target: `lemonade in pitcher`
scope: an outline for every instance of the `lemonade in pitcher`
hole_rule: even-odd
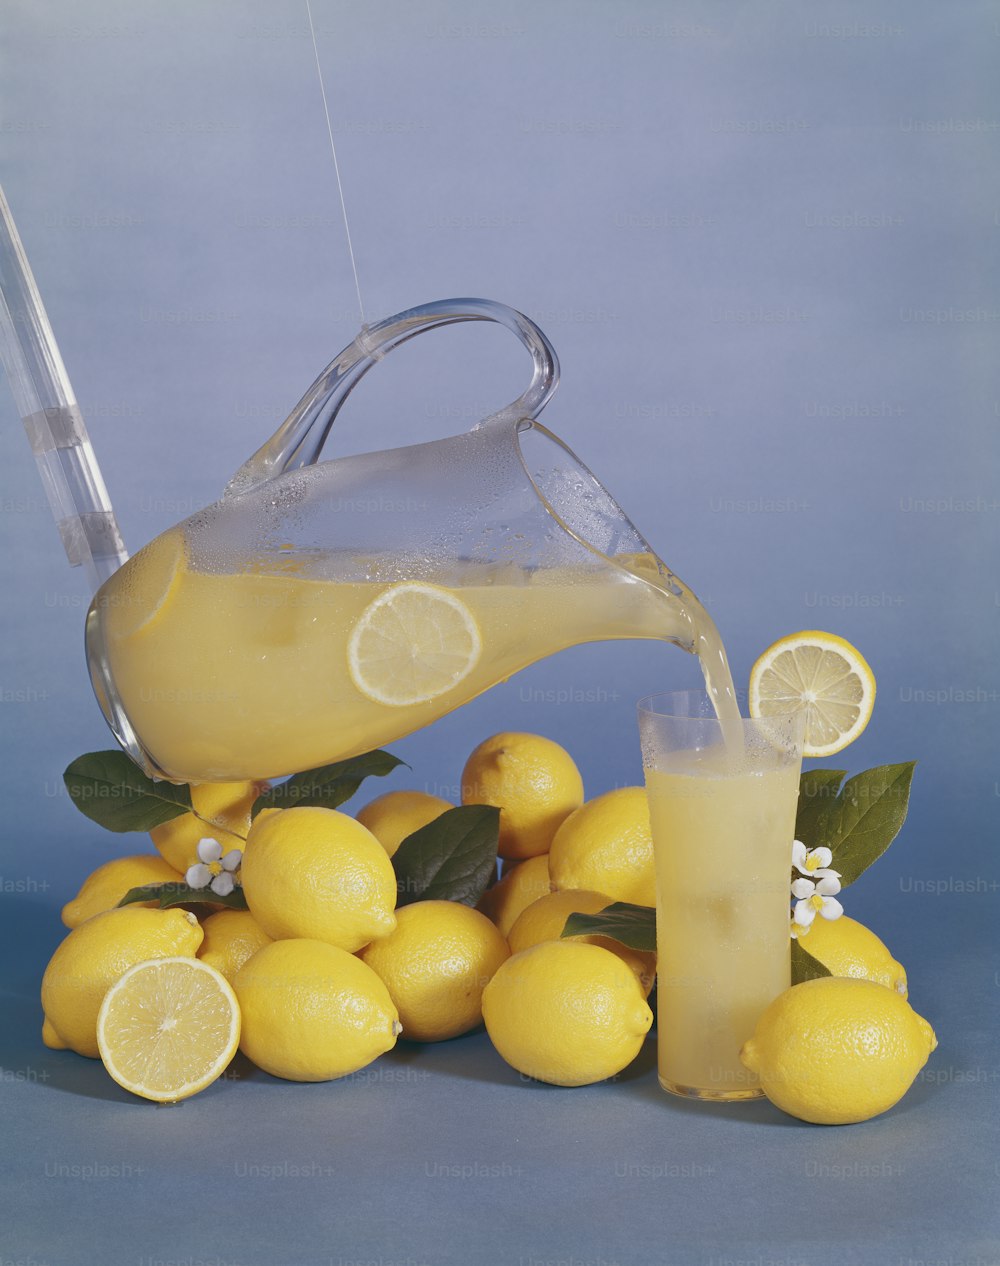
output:
[[[656,569],[650,556],[618,556],[603,564],[530,568],[515,564],[456,562],[429,580],[323,579],[311,577],[289,551],[284,569],[258,569],[217,575],[191,566],[182,530],[174,529],[136,557],[99,596],[104,648],[118,697],[157,765],[173,777],[199,781],[273,777],[359,754],[423,726],[539,658],[584,640],[663,636],[670,612],[662,590],[641,575]],[[674,637],[687,635],[682,617],[675,616]]]

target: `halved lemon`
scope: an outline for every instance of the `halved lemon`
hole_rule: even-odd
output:
[[[862,733],[871,718],[877,687],[872,670],[859,651],[843,638],[826,632],[811,630],[789,635],[777,641],[758,658],[751,671],[749,687],[749,710],[752,718],[806,710],[806,732],[803,754],[808,757],[827,757],[842,750]]]
[[[405,706],[426,702],[452,689],[472,671],[481,656],[482,642],[479,628],[469,608],[449,590],[421,582],[401,582],[386,589],[364,610],[351,632],[348,647],[348,660],[351,677],[358,690],[375,701],[392,706]]]
[[[125,972],[105,995],[98,1017],[97,1036],[100,1055],[107,1071],[118,1084],[135,1094],[157,1102],[172,1102],[184,1099],[206,1088],[223,1073],[237,1051],[240,1035],[240,1011],[235,992],[220,972],[196,958],[172,957],[138,963]]]

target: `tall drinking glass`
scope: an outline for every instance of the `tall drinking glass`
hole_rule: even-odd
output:
[[[738,729],[730,729],[728,747],[708,694],[694,691],[651,696],[639,702],[639,722],[656,864],[658,966],[657,987],[659,1080],[664,1089],[682,1096],[711,1100],[760,1098],[759,1080],[738,1060],[741,1046],[752,1034],[761,1013],[775,997],[790,986],[790,869],[803,740],[803,718],[801,714],[740,721]]]

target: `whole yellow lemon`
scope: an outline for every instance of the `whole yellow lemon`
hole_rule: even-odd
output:
[[[76,897],[63,906],[61,914],[63,923],[72,930],[94,915],[116,907],[118,903],[132,888],[152,884],[181,882],[182,876],[157,854],[127,856],[110,860],[93,871],[83,883]]]
[[[68,933],[54,953],[44,973],[40,996],[45,1017],[42,1034],[45,1045],[54,1049],[69,1048],[91,1058],[98,1058],[97,1018],[105,993],[131,966],[147,960],[180,956],[194,957],[204,933],[194,914],[178,908],[163,910],[131,905],[97,914]]]
[[[359,1070],[395,1045],[400,1029],[397,1012],[382,981],[361,959],[324,941],[291,938],[266,945],[245,962],[237,974],[233,985],[242,1015],[240,1048],[253,1063],[272,1075],[292,1081],[312,1082],[334,1079]]]
[[[861,923],[845,915],[832,919],[816,918],[805,934],[799,929],[799,940],[803,947],[835,976],[867,979],[896,990],[903,998],[907,997],[907,982],[905,970],[892,956],[889,950],[876,934]]]
[[[202,838],[217,839],[225,852],[242,848],[251,824],[251,807],[266,784],[249,781],[193,784],[190,789],[193,808],[199,816],[192,812],[182,814],[150,830],[152,841],[165,861],[182,875],[197,861],[197,845]]]
[[[611,899],[604,894],[582,890],[561,890],[542,897],[527,907],[516,920],[508,936],[511,953],[515,954],[545,941],[564,939],[597,945],[617,955],[635,974],[646,997],[651,992],[656,972],[656,954],[631,949],[610,937],[583,934],[567,938],[561,937],[567,920],[574,913],[595,914],[612,904]]]
[[[634,973],[614,954],[598,946],[565,940],[544,942],[510,957],[495,974],[483,994],[483,1017],[492,1042],[505,1061],[524,1075],[561,1086],[585,1085],[617,1074],[635,1059],[654,1018]]]
[[[197,957],[221,973],[231,984],[242,964],[261,948],[272,941],[249,911],[233,909],[223,909],[204,919],[202,923],[204,938]]]
[[[352,953],[373,940],[389,934],[395,926],[396,876],[388,855],[371,832],[347,814],[321,807],[296,807],[257,817],[248,836],[241,869],[244,895],[253,918],[271,939],[301,938],[322,940]]]
[[[589,801],[567,818],[556,833],[549,856],[549,871],[555,889],[582,889],[606,894],[610,900],[652,906],[656,904],[654,853],[647,798],[644,787],[632,786],[610,791]]]
[[[740,1057],[745,1066],[758,1075],[765,1094],[778,1108],[802,1120],[822,1124],[844,1124],[865,1121],[888,1110],[903,1097],[938,1043],[932,1028],[896,991],[870,981],[829,976],[810,980],[786,990],[769,1005],[759,1020],[753,1037],[744,1044]]]
[[[518,732],[502,732],[490,737],[477,746],[466,761],[461,780],[462,804],[488,804],[500,808],[499,856],[507,858],[530,858],[547,852],[557,828],[583,801],[583,786],[580,774],[570,755],[558,744],[537,734]]]
[[[390,935],[365,947],[360,956],[385,984],[396,1007],[407,1039],[422,1041],[440,1041],[463,1034],[482,1022],[482,992],[510,951],[505,940],[491,921],[478,911],[453,901],[430,900],[412,903],[397,911],[397,927]]]
[[[548,854],[542,854],[513,865],[500,881],[486,891],[476,907],[495,923],[502,935],[506,937],[518,916],[530,903],[553,891],[548,869]]]
[[[400,790],[386,793],[378,797],[362,808],[356,815],[356,820],[366,827],[379,841],[389,857],[393,856],[404,839],[429,823],[454,806],[448,800],[419,791]]]

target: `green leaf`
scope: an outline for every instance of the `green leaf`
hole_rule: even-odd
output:
[[[834,794],[832,781],[838,771],[811,771],[827,780],[817,779],[818,790],[804,819],[800,808],[796,831],[802,822],[807,835],[796,834],[811,849],[825,844],[833,853],[832,867],[841,873],[841,884],[845,887],[852,883],[885,852],[900,830],[906,817],[915,761],[899,764],[880,766],[860,773],[847,781],[838,794]]]
[[[261,794],[252,806],[251,817],[255,818],[262,809],[316,806],[336,809],[354,795],[365,778],[372,776],[384,776],[404,762],[387,752],[376,750],[295,775],[284,782],[277,784]]]
[[[825,843],[824,834],[826,816],[835,802],[842,782],[847,771],[827,769],[813,769],[801,773],[795,828],[795,838],[803,842],[810,849]]]
[[[145,831],[191,810],[192,806],[189,786],[164,782],[155,782],[142,773],[125,753],[117,749],[89,753],[75,759],[64,772],[64,782],[73,804],[88,818],[113,832]]]
[[[421,900],[450,900],[473,906],[486,890],[496,866],[500,809],[487,805],[469,805],[450,809],[403,840],[392,859],[397,878],[398,893],[397,908]]]
[[[560,936],[565,937],[581,935],[600,935],[609,937],[632,949],[649,952],[656,950],[656,913],[654,908],[616,901],[595,914],[574,913],[569,916]]]
[[[159,909],[165,909],[180,905],[198,904],[218,906],[239,910],[248,910],[242,887],[238,885],[226,896],[220,896],[207,888],[195,889],[183,882],[178,881],[140,886],[130,889],[118,904],[119,908],[133,903],[157,900]]]
[[[800,940],[791,938],[791,976],[792,984],[796,985],[809,980],[832,975],[828,968],[804,949]]]

